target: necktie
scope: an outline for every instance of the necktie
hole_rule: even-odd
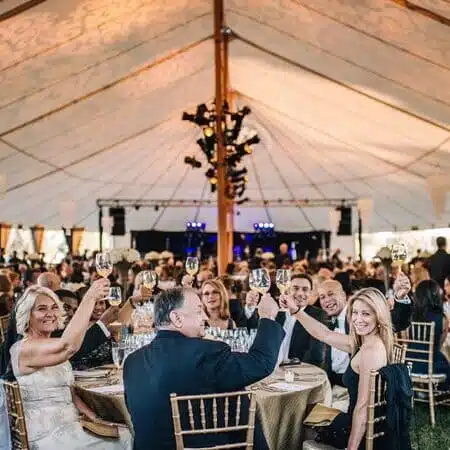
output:
[[[338,327],[338,321],[336,317],[332,317],[329,324],[329,329],[333,331]]]

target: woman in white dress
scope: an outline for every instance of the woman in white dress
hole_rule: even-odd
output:
[[[49,289],[38,286],[29,287],[18,302],[16,309],[17,332],[25,337],[11,347],[11,362],[14,374],[20,387],[30,448],[32,450],[89,449],[132,449],[132,437],[126,428],[119,427],[120,440],[103,439],[88,433],[79,425],[79,413],[94,421],[100,421],[92,410],[86,406],[71,388],[74,379],[69,359],[81,347],[96,300],[108,296],[109,280],[101,279],[94,282],[84,297],[79,307],[60,338],[50,338],[51,333],[63,325],[64,319],[63,307],[57,296]]]

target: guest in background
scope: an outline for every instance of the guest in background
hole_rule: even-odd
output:
[[[56,274],[51,272],[45,272],[40,274],[37,280],[37,284],[40,286],[45,287],[53,291],[53,292],[59,289],[61,285],[61,281],[60,277]]]
[[[445,280],[444,285],[443,308],[444,312],[449,320],[450,320],[450,275],[448,275]]]
[[[268,295],[264,296],[259,304],[260,322],[257,334],[253,345],[248,353],[231,352],[230,347],[222,342],[202,339],[205,333],[204,323],[206,318],[201,300],[192,289],[175,288],[163,292],[155,299],[155,323],[159,331],[155,339],[148,345],[130,354],[125,360],[124,371],[125,398],[132,420],[135,433],[135,450],[173,450],[175,446],[174,432],[171,417],[170,394],[187,395],[220,393],[237,391],[266,377],[274,370],[280,345],[284,335],[282,328],[274,319],[278,311],[278,305]],[[187,447],[211,447],[233,443],[233,436],[225,433],[194,436],[185,440]],[[258,421],[255,428],[255,450],[268,449]],[[218,412],[223,411],[219,404]]]
[[[3,274],[0,274],[0,316],[4,316],[9,314],[12,304],[12,298],[13,292],[12,285],[7,275]]]
[[[447,242],[445,237],[438,237],[436,240],[437,250],[429,259],[429,263],[431,279],[436,280],[442,289],[446,276],[450,274],[450,255],[446,252]]]
[[[279,247],[279,252],[276,257],[275,261],[276,265],[277,268],[281,268],[286,265],[291,267],[292,263],[292,259],[289,253],[289,248],[287,243],[282,243]]]
[[[207,321],[210,327],[215,327],[223,329],[234,329],[236,326],[230,315],[229,303],[227,291],[223,283],[218,279],[210,280],[204,282],[201,289],[202,300],[205,312],[207,316]]]
[[[65,326],[71,320],[79,306],[79,298],[75,292],[68,290],[60,289],[55,291],[55,293],[62,302],[65,313]]]
[[[445,373],[447,377],[444,389],[445,390],[450,388],[450,364],[441,352],[441,349],[446,340],[448,334],[449,322],[443,310],[442,291],[438,283],[433,280],[425,280],[418,284],[415,293],[415,299],[413,313],[413,321],[424,322],[434,322],[435,326],[433,362],[433,373]],[[428,373],[428,364],[413,362],[413,373]],[[422,349],[422,344],[409,344],[410,348]]]

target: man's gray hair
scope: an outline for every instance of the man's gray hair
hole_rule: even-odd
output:
[[[162,291],[156,298],[154,302],[154,324],[156,328],[167,326],[171,324],[170,318],[170,314],[173,310],[178,309],[183,307],[185,301],[183,288],[172,288],[165,291]]]

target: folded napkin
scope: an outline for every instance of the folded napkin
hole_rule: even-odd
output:
[[[88,391],[104,394],[121,394],[124,392],[124,388],[123,384],[117,384],[113,385],[110,385],[102,386],[87,388]]]
[[[81,426],[85,429],[100,437],[107,437],[117,439],[119,439],[119,435],[118,426],[114,424],[110,425],[92,422],[88,420],[82,419],[80,421]]]
[[[110,370],[90,370],[78,371],[76,370],[72,372],[76,378],[101,378],[109,376]]]
[[[328,407],[318,402],[314,407],[304,421],[303,424],[307,425],[322,426],[326,426],[330,425],[333,421],[341,412],[339,409]]]
[[[282,391],[290,391],[288,392],[302,391],[311,387],[293,383],[282,382],[278,382],[276,383],[272,383],[268,385],[270,388]]]

